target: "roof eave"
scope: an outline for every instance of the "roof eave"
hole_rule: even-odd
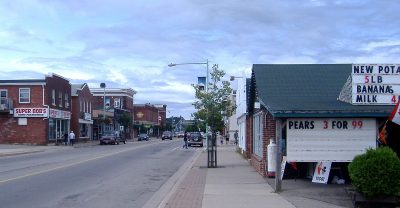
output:
[[[302,111],[270,111],[270,113],[274,116],[272,117],[281,118],[333,118],[382,118],[386,118],[389,116],[390,112],[348,112],[326,111],[312,111],[308,112]]]

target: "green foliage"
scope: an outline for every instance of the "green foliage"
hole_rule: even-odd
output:
[[[119,117],[118,123],[123,126],[126,127],[131,126],[132,124],[132,118],[129,113],[124,112],[120,118]]]
[[[400,161],[395,152],[388,147],[382,147],[380,148],[367,150],[367,152],[361,155],[356,156],[352,162],[348,165],[349,174],[353,184],[359,192],[363,193],[365,196],[370,197],[383,195],[387,196],[396,195],[400,194]]]
[[[200,90],[197,86],[193,85],[196,91],[196,95],[197,101],[193,104],[197,111],[193,115],[196,120],[202,121],[210,126],[213,132],[221,130],[224,126],[224,118],[231,116],[235,108],[229,99],[232,92],[229,81],[221,81],[221,78],[225,75],[224,71],[218,69],[218,65],[214,65],[211,74],[211,82],[208,83],[208,91]]]

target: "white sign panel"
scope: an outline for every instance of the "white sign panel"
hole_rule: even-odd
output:
[[[352,104],[363,105],[395,105],[400,98],[400,64],[353,64],[352,67]]]
[[[57,118],[66,119],[70,119],[71,117],[71,113],[68,111],[64,111],[56,109],[50,109],[49,112],[50,110],[49,114],[51,118]]]
[[[84,113],[84,120],[91,120],[91,114],[89,113]]]
[[[287,163],[286,156],[283,156],[283,157],[281,165],[281,180],[283,180],[285,170],[286,164]]]
[[[15,108],[14,111],[14,117],[48,117],[48,109],[46,108]]]
[[[312,182],[316,183],[320,183],[327,184],[329,177],[329,175],[331,167],[331,162],[319,162],[318,161],[317,166],[315,169],[313,177]]]
[[[287,162],[317,162],[321,161],[342,162],[349,162],[353,160],[354,156],[364,153],[367,148],[376,148],[376,140],[377,128],[375,119],[361,118],[322,118],[318,119],[288,119],[286,124],[287,132]]]

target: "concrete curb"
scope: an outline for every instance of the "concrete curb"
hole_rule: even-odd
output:
[[[171,197],[172,195],[180,184],[199,157],[201,154],[203,150],[199,150],[201,151],[196,151],[196,153],[178,169],[178,171],[173,174],[168,180],[167,182],[163,184],[160,188],[146,203],[142,208],[164,208]]]

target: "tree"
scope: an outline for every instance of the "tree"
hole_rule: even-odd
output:
[[[193,113],[193,117],[197,120],[203,121],[210,127],[212,132],[214,132],[222,130],[224,126],[224,118],[231,116],[235,108],[228,97],[232,94],[232,89],[229,81],[222,81],[221,79],[225,74],[224,70],[219,70],[216,64],[212,67],[211,78],[211,82],[208,83],[208,92],[202,90],[196,85],[192,85],[196,91],[195,96],[197,100],[193,104],[197,111],[198,112]]]
[[[124,112],[118,120],[118,123],[123,126],[124,126],[124,130],[125,129],[130,126],[132,125],[132,118],[129,113]]]

